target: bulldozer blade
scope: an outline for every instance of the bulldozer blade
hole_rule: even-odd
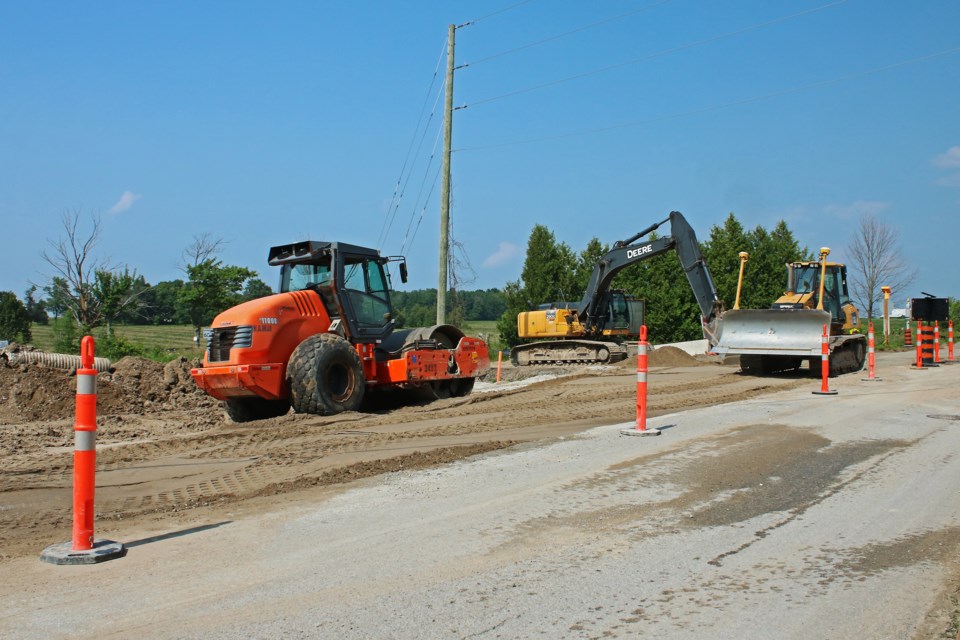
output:
[[[731,310],[724,313],[719,320],[717,343],[712,350],[719,355],[777,355],[806,357],[819,355],[822,349],[821,338],[824,325],[831,323],[831,315],[827,311],[807,309],[793,310]]]

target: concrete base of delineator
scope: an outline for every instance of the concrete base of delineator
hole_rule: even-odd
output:
[[[634,428],[628,429],[621,429],[620,432],[621,435],[633,436],[659,436],[662,432],[658,429],[652,428],[641,430]]]
[[[95,539],[93,546],[90,550],[74,550],[72,541],[52,545],[45,548],[40,557],[42,561],[58,565],[82,565],[99,563],[125,556],[127,549],[122,543],[107,540]]]

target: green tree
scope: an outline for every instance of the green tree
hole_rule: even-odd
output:
[[[179,301],[183,306],[195,331],[195,338],[199,341],[203,327],[208,326],[218,313],[242,301],[241,289],[246,279],[256,277],[257,273],[247,268],[223,264],[220,260],[209,258],[195,265],[186,265],[189,278],[179,295]]]
[[[520,343],[517,327],[518,314],[523,311],[533,309],[538,305],[552,301],[565,302],[579,302],[583,289],[578,287],[575,271],[578,263],[577,257],[567,244],[557,242],[553,232],[539,224],[534,226],[529,237],[526,256],[520,281],[508,282],[504,289],[505,308],[496,324],[502,340],[508,347]]]
[[[800,246],[785,222],[781,219],[771,233],[759,225],[747,233],[734,214],[730,213],[722,226],[712,226],[709,238],[703,245],[703,253],[714,279],[719,298],[726,303],[727,308],[732,308],[735,302],[740,263],[739,253],[745,251],[749,256],[745,271],[740,303],[740,309],[767,308],[784,292],[786,277],[786,263],[810,259],[808,250]]]
[[[595,236],[588,243],[585,249],[579,253],[574,273],[574,278],[576,293],[578,291],[577,300],[582,299],[591,276],[596,266],[604,254],[609,251],[609,246],[601,243]]]
[[[701,244],[704,257],[713,277],[714,283],[717,289],[719,298],[725,302],[729,309],[733,306],[736,292],[739,269],[739,253],[743,251],[751,251],[750,242],[744,228],[732,212],[724,221],[723,227],[715,225],[711,228],[709,239]],[[745,308],[744,300],[740,307]]]
[[[750,255],[746,266],[741,304],[741,308],[769,308],[772,303],[784,293],[786,285],[786,264],[811,259],[807,248],[801,248],[784,221],[780,220],[772,232],[767,232],[763,227],[758,226],[748,234],[748,251]],[[734,298],[729,298],[731,307]]]
[[[102,324],[106,326],[106,334],[108,338],[113,338],[113,321],[123,313],[133,311],[140,303],[139,295],[143,292],[135,286],[138,279],[136,272],[131,272],[127,267],[120,271],[99,270],[95,272],[91,290],[92,298],[91,313],[88,319],[89,327],[94,327]]]
[[[46,309],[46,303],[41,299],[37,299],[36,294],[39,288],[35,285],[32,286],[26,290],[23,303],[27,311],[28,316],[33,323],[44,325],[48,324],[49,320]]]
[[[520,343],[518,332],[518,313],[529,309],[526,293],[518,280],[506,283],[503,291],[506,307],[496,324],[499,335],[504,345],[512,347]]]
[[[184,324],[190,322],[187,314],[181,311],[181,306],[179,302],[179,295],[184,286],[184,282],[178,279],[170,281],[161,281],[144,292],[141,297],[142,305],[139,315],[146,324],[160,325],[169,324]]]
[[[0,338],[26,343],[32,339],[31,330],[31,321],[26,308],[13,292],[3,291],[0,295]]]
[[[521,276],[524,291],[531,306],[554,301],[579,301],[573,272],[577,262],[574,252],[564,243],[558,243],[553,233],[544,226],[538,224],[533,229],[529,238],[526,257]]]
[[[259,278],[250,278],[245,285],[242,296],[245,301],[273,295],[273,291],[272,288]]]
[[[69,294],[69,286],[65,278],[59,277],[54,277],[49,285],[43,288],[47,298],[45,304],[48,311],[54,315],[54,319],[58,319],[63,315],[68,312],[69,308],[67,302]]]

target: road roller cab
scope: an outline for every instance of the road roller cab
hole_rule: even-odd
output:
[[[289,410],[326,415],[360,409],[369,387],[395,387],[423,389],[440,398],[470,393],[476,377],[490,364],[485,342],[466,336],[458,328],[448,325],[397,330],[390,295],[389,262],[397,262],[402,282],[407,280],[405,258],[382,256],[374,249],[338,242],[307,241],[270,248],[268,264],[280,267],[280,293],[240,304],[219,314],[205,333],[206,349],[203,366],[192,371],[196,383],[210,395],[224,401],[228,415],[236,422],[280,416]]]

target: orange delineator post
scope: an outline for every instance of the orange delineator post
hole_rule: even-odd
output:
[[[77,383],[75,424],[74,481],[73,503],[74,511],[72,546],[73,551],[83,551],[92,549],[94,540],[93,522],[94,518],[95,473],[96,457],[96,434],[97,372],[94,368],[94,339],[90,336],[85,336],[81,343],[81,367],[76,371]]]
[[[636,436],[657,436],[661,434],[660,430],[655,428],[647,429],[646,425],[647,405],[647,389],[648,355],[647,327],[643,324],[640,329],[640,338],[637,349],[637,386],[636,409],[636,427],[620,429],[621,435]]]
[[[94,494],[95,490],[97,393],[97,372],[94,366],[95,340],[90,336],[84,336],[81,342],[81,367],[76,371],[77,385],[75,421],[74,482],[73,500],[74,512],[72,540],[48,546],[41,554],[40,559],[45,562],[58,565],[94,564],[121,557],[127,553],[124,544],[108,540],[94,539]]]
[[[909,317],[906,321],[904,331],[904,346],[913,346],[913,344],[910,326],[910,321]]]
[[[824,324],[821,342],[821,375],[822,379],[821,390],[811,392],[817,395],[836,395],[838,391],[831,391],[828,384],[829,374],[829,340],[828,325]]]
[[[953,323],[951,319],[948,325],[948,361],[953,362],[954,360],[954,338]]]
[[[939,353],[940,349],[940,340],[939,321],[935,321],[934,330],[934,341],[933,345],[934,351],[934,362],[938,364],[940,363],[940,357]]]
[[[637,383],[636,415],[637,429],[641,431],[646,431],[647,395],[648,351],[647,332],[647,326],[641,326],[640,340],[638,344]]]
[[[923,340],[923,326],[921,321],[917,321],[917,333],[916,356],[916,362],[915,366],[918,370],[923,368],[923,354],[922,350]]]
[[[867,381],[879,381],[875,374],[875,335],[873,322],[870,322],[868,326],[868,378],[863,379]]]
[[[501,380],[501,376],[502,358],[503,354],[502,351],[498,351],[498,360],[496,378],[496,383],[499,383]]]

